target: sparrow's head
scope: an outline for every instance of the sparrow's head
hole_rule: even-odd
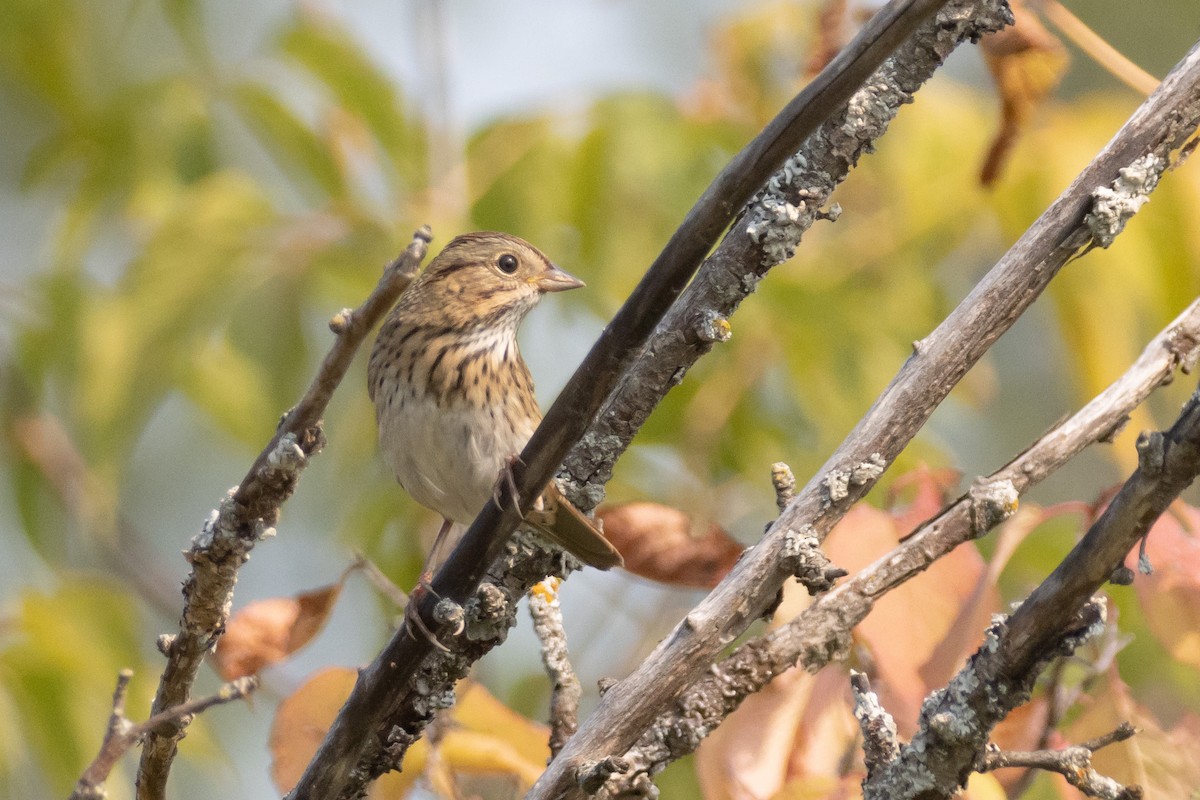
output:
[[[401,305],[419,308],[428,313],[444,313],[447,324],[455,326],[516,326],[544,294],[582,287],[584,283],[557,267],[538,249],[518,237],[496,232],[474,232],[457,237],[446,246],[404,294]]]

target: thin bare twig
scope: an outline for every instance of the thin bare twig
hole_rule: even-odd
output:
[[[320,421],[331,396],[342,379],[361,343],[414,277],[433,236],[428,227],[422,227],[402,254],[386,268],[377,286],[358,309],[342,311],[329,323],[337,337],[301,401],[283,417],[274,435],[240,483],[223,500],[185,554],[193,569],[183,588],[185,602],[178,633],[163,639],[167,660],[152,708],[152,718],[187,701],[204,656],[213,649],[225,627],[237,573],[257,541],[272,532],[283,503],[289,498],[307,462],[325,443]],[[137,800],[163,800],[170,767],[187,723],[187,717],[170,717],[146,733],[137,779]]]
[[[1083,51],[1098,65],[1130,88],[1144,96],[1154,91],[1158,85],[1159,80],[1133,62],[1056,0],[1041,0],[1038,4],[1044,15],[1059,31]]]
[[[156,714],[140,724],[135,724],[125,717],[125,706],[127,687],[134,673],[126,668],[119,675],[113,698],[112,710],[99,753],[83,773],[70,796],[71,800],[103,800],[107,795],[105,783],[118,761],[144,735],[161,725],[185,718],[191,718],[213,706],[226,703],[246,697],[258,687],[257,677],[243,677],[222,686],[215,694],[190,701]]]
[[[543,664],[553,684],[549,720],[551,731],[549,742],[552,758],[556,756],[566,742],[578,729],[578,711],[582,690],[570,658],[557,591],[559,582],[557,578],[549,578],[534,587],[529,594],[529,608],[541,647]]]
[[[1144,791],[1138,786],[1123,786],[1112,779],[1098,773],[1091,767],[1091,756],[1098,750],[1111,744],[1127,740],[1136,734],[1135,728],[1129,723],[1123,723],[1119,727],[1104,735],[1080,744],[1058,750],[1016,751],[1003,751],[993,744],[989,744],[983,756],[976,765],[977,771],[984,772],[1013,767],[1058,772],[1072,785],[1089,796],[1109,800],[1141,800]]]
[[[398,586],[376,565],[361,552],[356,550],[354,554],[355,559],[354,566],[362,571],[363,575],[371,585],[399,609],[405,609],[409,600],[409,595]]]

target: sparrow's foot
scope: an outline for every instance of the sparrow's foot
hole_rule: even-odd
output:
[[[503,509],[505,496],[509,500],[513,509],[523,518],[520,508],[519,490],[516,484],[513,468],[517,463],[522,463],[519,455],[514,455],[505,460],[493,489],[493,499],[498,508]]]
[[[404,615],[404,627],[406,634],[416,642],[419,634],[439,650],[449,653],[450,651],[427,626],[420,614],[419,607],[421,599],[427,594],[433,594],[437,596],[431,585],[432,574],[427,571],[422,573],[417,585],[410,594]]]

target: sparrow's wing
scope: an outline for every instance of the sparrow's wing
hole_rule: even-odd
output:
[[[568,501],[552,482],[543,493],[540,506],[527,513],[525,520],[552,541],[588,565],[604,570],[617,566],[623,566],[623,557],[602,534],[594,521],[588,518]]]

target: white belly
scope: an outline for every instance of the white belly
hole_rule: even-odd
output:
[[[431,398],[414,399],[405,396],[393,413],[383,415],[379,427],[380,444],[385,459],[403,488],[419,503],[458,523],[469,524],[491,496],[501,469],[510,457],[519,454],[531,432],[525,432],[520,440],[504,425],[498,425],[486,414],[477,410],[439,408]]]

